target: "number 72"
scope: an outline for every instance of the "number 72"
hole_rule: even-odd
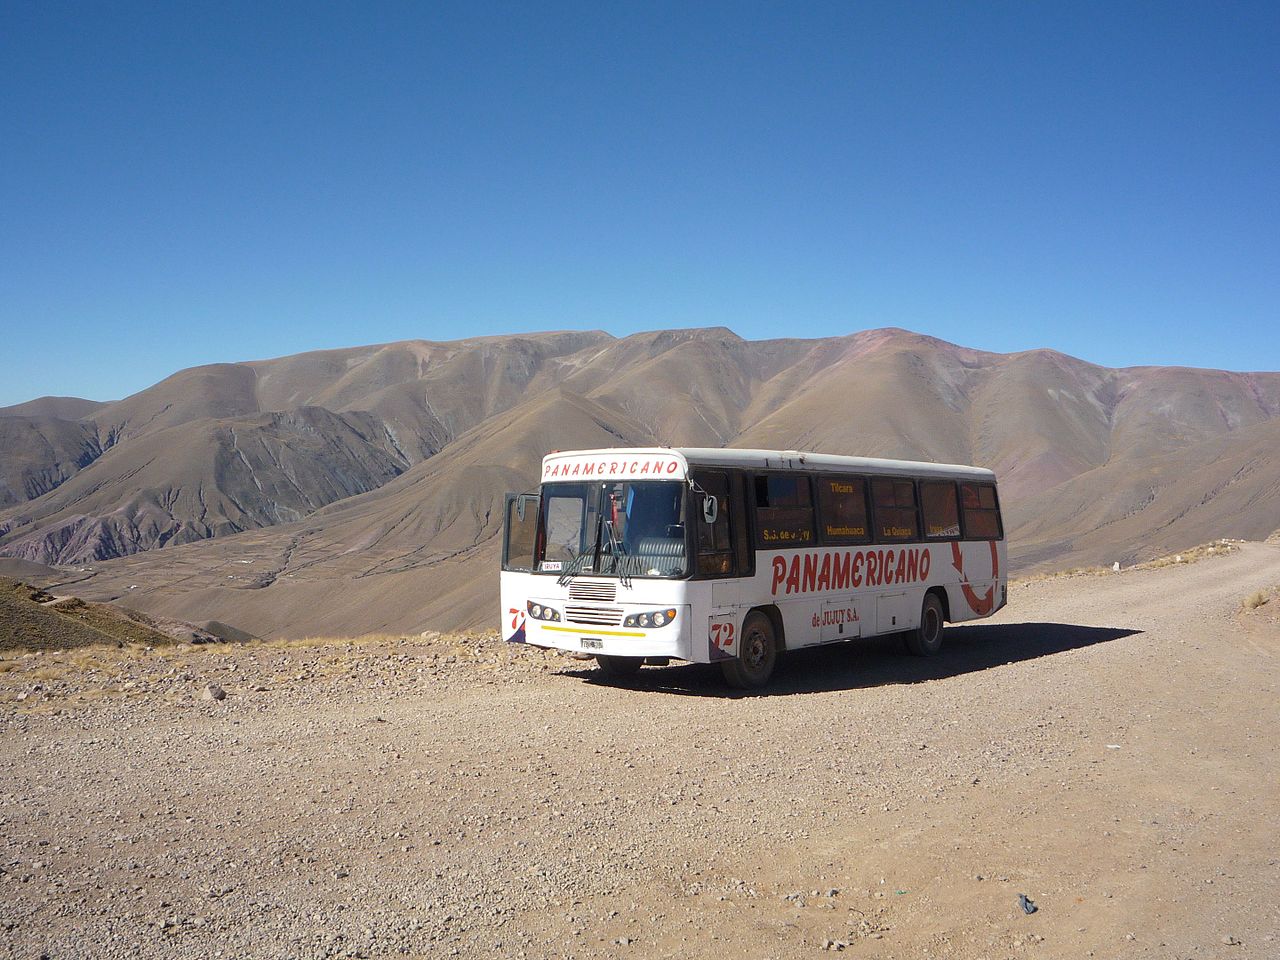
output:
[[[722,650],[727,650],[733,645],[735,636],[735,625],[731,622],[713,622],[710,626],[712,644]]]

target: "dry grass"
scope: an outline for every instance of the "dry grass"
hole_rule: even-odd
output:
[[[474,632],[444,634],[432,630],[418,634],[376,633],[353,636],[312,636],[288,639],[266,639],[253,641],[245,646],[255,649],[291,649],[308,650],[328,648],[340,648],[348,652],[377,647],[405,646],[443,648],[439,651],[444,654],[462,657],[474,656],[479,649],[499,641],[498,635],[493,632],[480,633]]]
[[[1242,609],[1247,611],[1255,610],[1269,603],[1278,596],[1280,596],[1280,587],[1274,587],[1269,590],[1261,590],[1257,591],[1245,598],[1242,604]]]
[[[306,649],[337,646],[346,647],[364,647],[427,642],[440,636],[439,634],[424,635],[420,637],[394,633],[372,633],[353,637],[327,636],[307,636],[302,638],[284,639],[265,639],[252,642],[254,647],[281,649]]]
[[[1099,566],[1073,568],[1066,570],[1030,574],[1022,576],[1010,578],[1010,585],[1018,585],[1062,579],[1082,577],[1099,577],[1109,575],[1113,573],[1111,568]]]
[[[1225,556],[1239,549],[1239,544],[1243,541],[1234,541],[1226,539],[1220,539],[1208,543],[1199,545],[1177,553],[1156,558],[1136,565],[1129,569],[1152,569],[1193,563],[1209,558]]]
[[[1179,552],[1126,566],[1117,571],[1111,566],[1093,566],[1031,574],[1010,579],[1010,584],[1019,585],[1068,578],[1105,576],[1136,570],[1148,570],[1194,563],[1210,558],[1226,556],[1238,550],[1244,541],[1221,539],[1195,546]]]

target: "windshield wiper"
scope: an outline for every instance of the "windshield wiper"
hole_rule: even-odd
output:
[[[568,585],[571,579],[577,575],[586,567],[592,565],[593,555],[589,553],[584,552],[573,557],[564,569],[557,581],[557,584],[562,587]]]
[[[614,556],[623,555],[627,553],[625,546],[621,539],[617,535],[616,526],[614,522],[602,516],[602,521],[603,529],[607,529],[608,533],[607,549],[609,554]]]
[[[632,585],[632,580],[633,572],[637,574],[640,573],[642,567],[641,558],[628,554],[623,554],[622,559],[621,568],[619,572],[619,579],[621,586],[629,589]]]

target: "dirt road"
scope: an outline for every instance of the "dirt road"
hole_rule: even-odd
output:
[[[0,956],[147,957],[509,956],[514,957],[803,957],[834,950],[855,957],[1052,957],[1267,958],[1280,955],[1279,635],[1239,613],[1242,597],[1280,582],[1280,546],[1255,546],[1189,566],[1023,584],[997,619],[973,627],[948,627],[944,654],[927,662],[904,657],[890,641],[792,655],[766,696],[731,695],[708,667],[647,668],[633,686],[607,686],[585,665],[488,642],[440,639],[365,645],[229,647],[33,656],[0,662]],[[200,699],[209,682],[226,689],[223,701]],[[1039,908],[1024,914],[1020,893]]]

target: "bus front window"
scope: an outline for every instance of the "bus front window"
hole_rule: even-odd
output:
[[[542,489],[540,528],[537,542],[540,546],[537,568],[544,571],[563,571],[569,563],[580,567],[593,561],[598,524],[597,519],[598,492],[595,484],[549,484]]]
[[[686,567],[685,529],[683,514],[684,483],[668,481],[642,481],[638,482],[610,482],[602,485],[601,512],[600,573],[627,576],[677,577],[685,575]]]
[[[625,577],[682,577],[686,572],[684,509],[684,483],[669,481],[546,484],[542,489],[542,509],[540,518],[538,570],[545,572],[576,573]]]

